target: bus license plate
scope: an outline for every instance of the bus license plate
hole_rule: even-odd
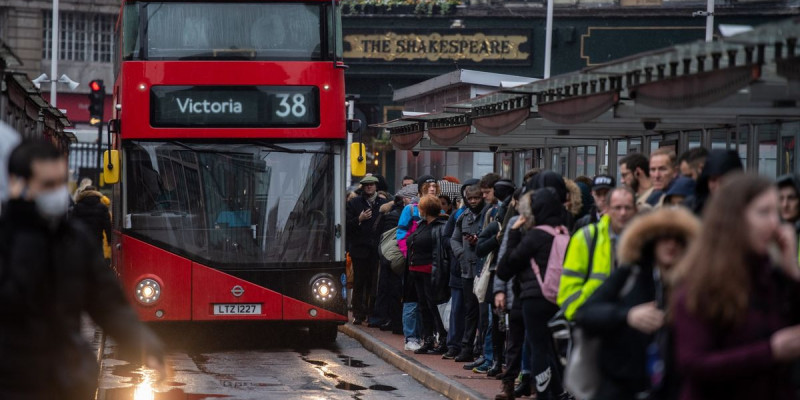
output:
[[[213,304],[213,315],[257,315],[261,314],[261,304]]]

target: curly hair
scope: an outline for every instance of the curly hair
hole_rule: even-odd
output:
[[[582,194],[579,186],[571,179],[566,178],[564,179],[567,190],[567,198],[569,206],[567,210],[574,216],[577,216],[581,211],[583,207]]]

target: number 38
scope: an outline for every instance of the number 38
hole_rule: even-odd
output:
[[[305,96],[299,93],[293,95],[285,93],[275,95],[280,99],[279,108],[275,113],[278,117],[284,118],[290,115],[297,118],[303,117],[307,114],[307,109],[305,105]]]

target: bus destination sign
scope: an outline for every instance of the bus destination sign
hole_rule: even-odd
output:
[[[266,127],[311,127],[319,125],[319,100],[318,89],[313,86],[154,86],[151,90],[151,105],[150,122],[153,127],[200,127],[217,128],[224,127],[243,128]]]

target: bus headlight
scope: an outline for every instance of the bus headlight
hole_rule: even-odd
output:
[[[326,301],[331,299],[334,297],[336,290],[333,280],[324,276],[313,281],[312,286],[312,291],[315,299],[322,301]]]
[[[152,304],[156,302],[160,297],[161,291],[160,284],[153,279],[148,278],[139,282],[136,287],[136,297],[139,302],[146,305]]]

